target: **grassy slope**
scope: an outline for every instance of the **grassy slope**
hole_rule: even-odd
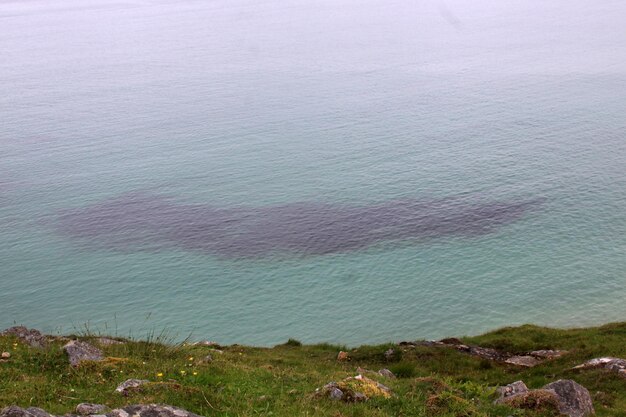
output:
[[[530,326],[501,329],[478,337],[464,338],[464,342],[516,352],[548,348],[569,350],[570,354],[530,369],[502,365],[472,357],[448,348],[420,347],[402,353],[391,362],[385,360],[383,352],[393,345],[363,346],[350,351],[351,362],[337,363],[336,356],[340,347],[327,345],[297,346],[283,345],[268,349],[230,345],[221,355],[201,346],[176,346],[145,342],[132,342],[102,348],[108,357],[105,362],[85,364],[76,369],[70,367],[58,342],[45,350],[31,349],[10,337],[0,337],[0,350],[12,352],[11,362],[0,363],[0,408],[7,405],[37,406],[57,414],[71,413],[79,402],[103,403],[112,408],[129,404],[154,402],[175,405],[206,416],[252,416],[256,415],[299,416],[523,416],[553,415],[492,405],[493,387],[521,379],[532,389],[561,378],[573,379],[590,389],[598,416],[626,417],[626,381],[614,374],[599,370],[579,372],[569,369],[587,359],[602,356],[626,357],[626,322],[587,329],[559,330]],[[314,398],[310,393],[327,382],[355,375],[356,366],[377,370],[386,366],[404,377],[394,380],[375,378],[392,388],[396,396],[390,399],[373,399],[363,404],[345,404]],[[149,379],[152,383],[126,396],[113,392],[117,384],[128,378]],[[209,352],[213,358],[213,363],[200,363]]]

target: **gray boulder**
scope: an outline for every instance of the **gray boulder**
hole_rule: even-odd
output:
[[[75,340],[72,340],[62,347],[68,355],[71,366],[78,366],[83,361],[102,361],[104,358],[102,351],[89,343]]]
[[[51,415],[43,409],[35,407],[30,407],[25,410],[34,416],[37,417],[51,417]]]
[[[198,415],[190,412],[183,409],[167,405],[148,404],[150,405],[132,405],[118,409],[113,410],[105,415],[108,417],[186,417],[201,417]]]
[[[559,380],[542,387],[546,390],[553,390],[556,394],[558,398],[559,411],[564,414],[570,417],[587,417],[595,414],[595,412],[589,391],[584,387],[572,380]]]
[[[10,406],[0,410],[0,417],[53,417],[48,413],[40,408],[32,407],[26,409],[16,406]]]
[[[107,407],[105,405],[88,403],[79,403],[76,408],[76,412],[80,415],[86,416],[89,415],[97,415],[103,413]]]
[[[1,336],[11,335],[16,337],[31,347],[38,348],[44,348],[47,344],[47,340],[46,336],[39,331],[35,329],[29,329],[24,326],[15,326],[5,330],[0,333]]]

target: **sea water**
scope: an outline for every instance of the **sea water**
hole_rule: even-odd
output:
[[[333,0],[323,1],[12,0],[0,2],[0,328],[21,323],[53,333],[85,329],[140,337],[146,332],[165,329],[180,339],[188,336],[228,343],[272,345],[292,337],[307,342],[369,343],[472,334],[521,323],[571,327],[626,320],[626,7],[622,1],[541,1]]]

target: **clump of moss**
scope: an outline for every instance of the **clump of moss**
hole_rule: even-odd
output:
[[[548,412],[552,412],[556,415],[559,415],[558,400],[553,392],[549,390],[537,389],[539,390],[532,390],[525,393],[514,396],[507,400],[506,404],[513,407],[523,409]]]

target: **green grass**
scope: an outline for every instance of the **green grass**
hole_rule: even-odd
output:
[[[101,347],[108,358],[102,362],[84,364],[77,368],[70,367],[59,341],[42,350],[32,349],[10,337],[0,337],[0,351],[9,351],[12,356],[10,362],[0,363],[0,408],[9,405],[36,406],[58,415],[72,412],[79,402],[101,403],[113,408],[130,404],[155,402],[174,405],[205,416],[446,416],[554,416],[554,411],[517,410],[493,404],[495,387],[521,379],[532,389],[562,378],[573,379],[590,390],[598,416],[626,417],[626,381],[616,374],[598,370],[573,372],[572,367],[588,359],[600,356],[626,357],[626,322],[596,328],[561,330],[527,325],[515,328],[505,328],[477,337],[462,338],[463,342],[506,350],[514,353],[540,349],[563,349],[571,352],[561,358],[546,362],[532,369],[527,369],[495,363],[469,356],[450,348],[424,347],[403,350],[392,344],[359,347],[354,349],[326,344],[304,345],[295,340],[270,348],[238,346],[223,347],[222,355],[206,347],[173,342],[166,334],[152,334],[144,340],[128,340],[124,344]],[[390,387],[395,395],[390,399],[376,398],[361,404],[346,404],[318,398],[312,395],[317,387],[355,375],[356,367],[374,370],[388,368],[397,373],[398,379],[386,379],[374,374],[368,376]],[[148,379],[150,383],[126,396],[114,392],[117,385],[128,378]],[[338,350],[348,350],[351,361],[336,362]],[[384,354],[391,347],[399,354],[387,359]],[[87,331],[78,336],[86,340],[94,339]],[[202,361],[209,354],[213,357],[211,362]]]

